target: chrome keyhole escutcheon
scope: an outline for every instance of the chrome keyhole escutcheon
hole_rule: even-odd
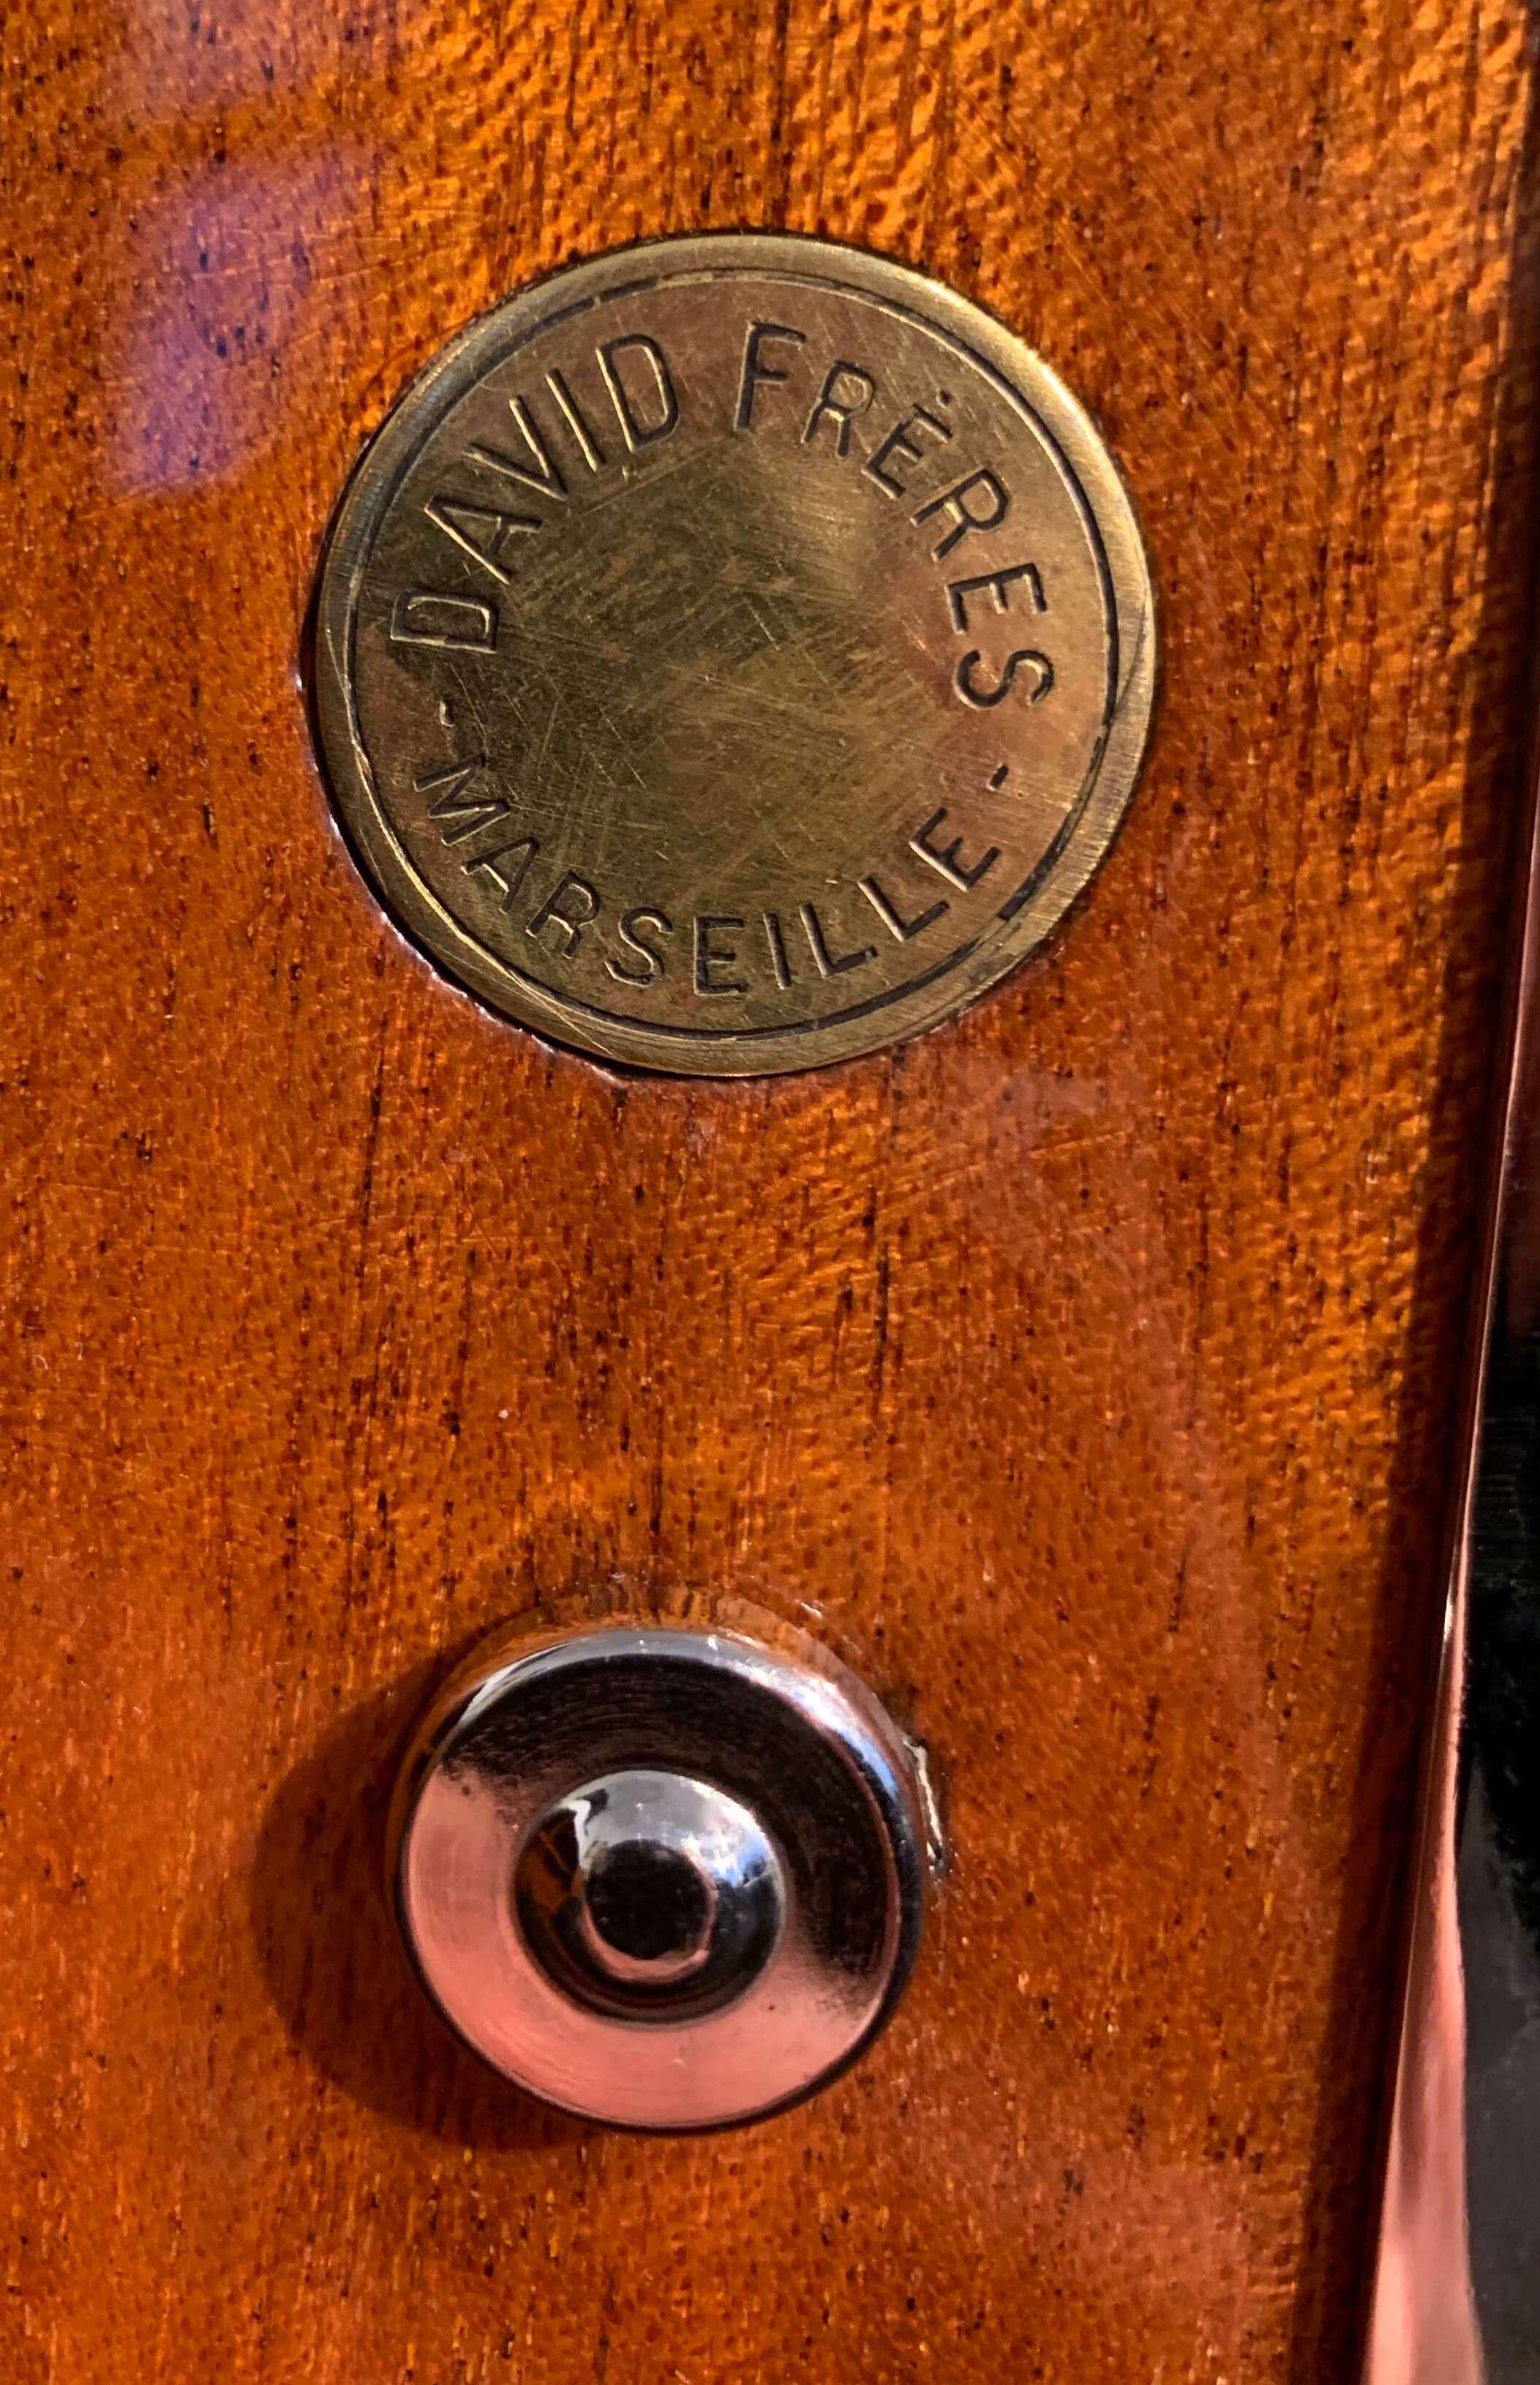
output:
[[[512,2082],[560,2107],[602,2122],[659,2130],[692,2130],[750,2120],[803,2098],[856,2058],[890,2016],[915,1960],[935,1842],[919,1754],[861,1681],[821,1649],[791,1654],[739,1632],[610,1619],[564,1630],[497,1634],[451,1681],[420,1723],[399,1783],[391,1827],[396,1904],[407,1949],[428,1992],[457,2033]]]

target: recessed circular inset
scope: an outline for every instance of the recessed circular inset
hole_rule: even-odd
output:
[[[414,383],[366,453],[342,503],[322,572],[315,690],[328,775],[356,851],[395,918],[452,977],[513,1018],[596,1055],[646,1068],[725,1076],[786,1070],[865,1053],[956,1012],[1040,945],[1106,852],[1129,800],[1149,729],[1156,662],[1152,588],[1132,507],[1098,431],[1046,364],[985,311],[905,266],[815,240],[732,233],[654,242],[574,267],[517,295],[460,336]]]

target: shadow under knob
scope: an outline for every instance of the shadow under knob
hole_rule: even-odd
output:
[[[751,2119],[804,2097],[855,2058],[890,2015],[917,1952],[930,1852],[916,1753],[873,1695],[843,1667],[810,1643],[801,1658],[733,1632],[614,1621],[559,1632],[498,1634],[449,1684],[420,1724],[398,1789],[392,1829],[398,1912],[408,1949],[428,1991],[460,2035],[510,2080],[556,2105],[598,2120],[657,2130],[700,2129]]]

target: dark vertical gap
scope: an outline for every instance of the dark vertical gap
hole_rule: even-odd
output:
[[[1435,1149],[1471,1134],[1469,1247],[1463,1339],[1449,1344],[1448,1214],[1423,1216],[1408,1331],[1416,1356],[1390,1481],[1391,1514],[1413,1515],[1436,1501],[1445,1517],[1437,1566],[1422,1587],[1409,1648],[1405,1534],[1394,1537],[1376,1592],[1376,1645],[1370,1677],[1387,1685],[1387,1715],[1366,1734],[1364,1777],[1392,1762],[1402,1784],[1385,1806],[1377,1792],[1372,1804],[1405,1823],[1394,1865],[1378,1832],[1363,1831],[1349,1852],[1323,2060],[1323,2083],[1287,2377],[1291,2385],[1358,2385],[1366,2345],[1411,1929],[1422,1810],[1425,1807],[1446,1606],[1471,1437],[1488,1240],[1483,1226],[1496,1198],[1520,938],[1523,929],[1540,677],[1540,101],[1536,86],[1536,21],[1526,26],[1529,95],[1517,180],[1509,331],[1483,567],[1483,606],[1472,668],[1474,718],[1501,720],[1493,760],[1469,781],[1466,805],[1484,832],[1462,840],[1452,918],[1489,908],[1495,963],[1484,1030],[1473,1035],[1470,1000],[1453,1005],[1437,1056],[1432,1111]],[[1540,2341],[1532,2341],[1523,2367],[1493,2368],[1487,2385],[1530,2385],[1540,2373]],[[1352,2111],[1339,2083],[1369,2075],[1378,2081],[1373,2100]],[[1538,2212],[1534,2139],[1529,2143],[1529,2212]],[[1508,889],[1508,900],[1491,910],[1492,888]],[[1447,1396],[1440,1398],[1439,1360],[1447,1362]],[[1387,1735],[1406,1744],[1386,1756]]]

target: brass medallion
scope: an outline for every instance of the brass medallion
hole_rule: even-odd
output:
[[[819,241],[736,233],[650,243],[564,270],[469,328],[416,380],[369,447],[344,497],[323,571],[317,638],[317,710],[332,789],[355,846],[393,915],[455,980],[515,1019],[597,1055],[644,1068],[727,1076],[786,1070],[863,1054],[947,1018],[1038,947],[1104,855],[1129,800],[1148,730],[1156,664],[1151,582],[1131,506],[1096,430],[1049,369],[981,309],[903,266]]]

